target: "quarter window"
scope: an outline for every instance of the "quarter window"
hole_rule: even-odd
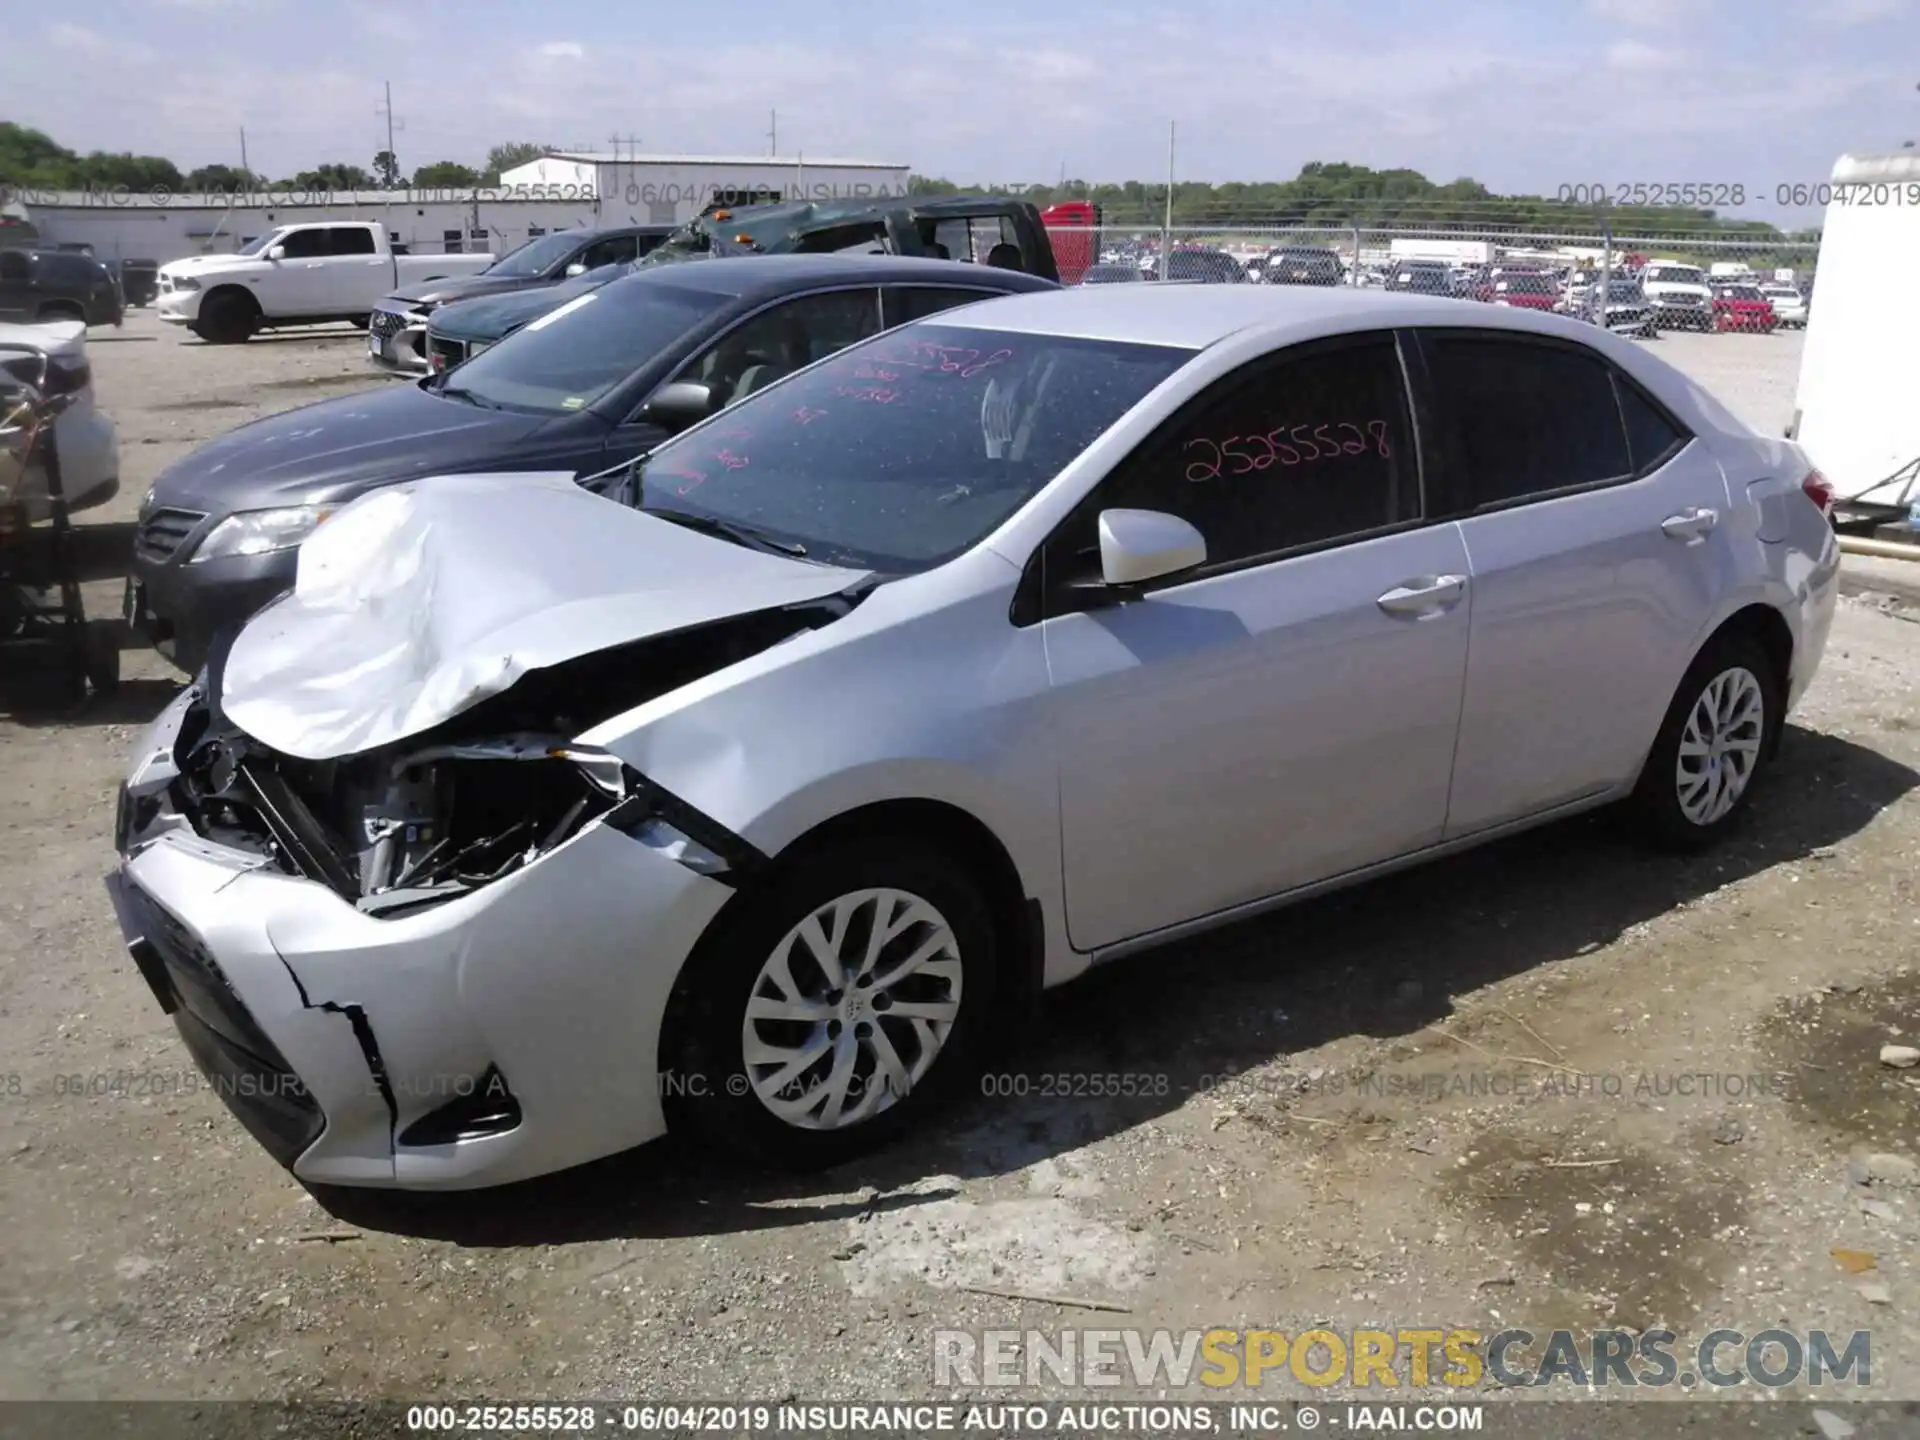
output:
[[[1629,452],[1635,475],[1645,475],[1665,464],[1690,438],[1653,405],[1633,383],[1616,372],[1613,377],[1627,434]]]
[[[1419,516],[1418,473],[1397,347],[1391,336],[1382,335],[1293,350],[1254,362],[1221,382],[1162,429],[1098,489],[1071,526],[1070,548],[1094,546],[1098,511],[1110,508],[1139,508],[1174,513],[1195,525],[1207,542],[1209,568],[1377,531]]]
[[[1632,475],[1635,469],[1619,404],[1615,399],[1611,368],[1600,358],[1568,348],[1491,336],[1449,335],[1426,341],[1441,416],[1473,510],[1498,506]]]

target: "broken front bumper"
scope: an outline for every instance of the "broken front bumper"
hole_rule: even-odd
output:
[[[116,838],[123,859],[108,883],[132,958],[215,1090],[263,1145],[304,1182],[455,1190],[497,1184],[565,1168],[638,1145],[665,1132],[657,1060],[662,1015],[681,964],[732,890],[633,836],[599,821],[503,880],[428,908],[376,919],[322,884],[284,873],[270,859],[204,840],[172,805],[174,748],[194,692],[185,692],[149,730],[123,792]]]

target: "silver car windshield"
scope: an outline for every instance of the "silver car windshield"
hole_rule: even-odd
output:
[[[1194,355],[1187,349],[960,328],[921,323],[844,350],[653,451],[639,473],[639,507],[737,527],[824,561],[901,575],[932,568],[968,550],[1010,517],[1111,425]]]

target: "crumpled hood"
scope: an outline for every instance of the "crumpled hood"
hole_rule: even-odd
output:
[[[430,323],[432,334],[465,341],[491,341],[500,339],[507,331],[565,304],[580,295],[593,291],[626,273],[625,266],[605,266],[560,284],[450,300],[432,312]]]
[[[864,578],[863,573],[763,553],[705,536],[581,490],[568,473],[441,476],[381,490],[343,508],[300,547],[295,590],[258,614],[238,636],[225,663],[221,707],[239,728],[281,752],[315,761],[357,754],[424,732],[513,685],[524,674],[594,652],[734,616],[834,595]]]
[[[389,293],[384,299],[412,304],[440,305],[479,296],[523,290],[554,283],[548,278],[480,274],[443,278],[404,286]]]

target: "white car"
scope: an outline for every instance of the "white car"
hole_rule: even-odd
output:
[[[185,327],[209,343],[242,343],[261,330],[345,320],[364,325],[380,300],[401,287],[480,272],[495,260],[490,252],[415,254],[396,252],[386,227],[378,222],[324,222],[279,226],[232,254],[189,257],[159,267],[156,309],[161,321]]]
[[[1656,323],[1663,328],[1693,329],[1705,332],[1714,327],[1713,293],[1704,273],[1699,267],[1672,261],[1652,261],[1641,271],[1640,280],[1642,292],[1655,311]]]
[[[1808,306],[1804,295],[1794,286],[1786,284],[1767,283],[1759,286],[1762,296],[1771,304],[1781,328],[1804,328],[1807,322]]]
[[[30,325],[0,324],[0,368],[28,384],[40,385],[43,375],[48,396],[73,393],[78,399],[53,422],[63,488],[72,512],[98,507],[114,497],[119,488],[120,460],[117,429],[112,419],[97,407],[86,341],[87,325],[76,320]],[[36,464],[22,477],[20,493],[0,499],[0,505],[23,505],[30,523],[47,521],[51,512],[44,467]]]
[[[1827,642],[1840,561],[1820,481],[1793,444],[1757,436],[1678,371],[1609,332],[1542,313],[1340,287],[1111,285],[996,299],[940,313],[817,361],[650,451],[602,498],[566,475],[448,477],[385,489],[346,506],[302,546],[293,592],[261,611],[141,741],[120,801],[114,895],[132,956],[227,1101],[303,1181],[428,1188],[478,1187],[568,1167],[677,1131],[788,1164],[829,1164],[890,1137],[972,1082],[984,1047],[1038,992],[1118,955],[1616,800],[1661,844],[1695,849],[1735,827]]]

